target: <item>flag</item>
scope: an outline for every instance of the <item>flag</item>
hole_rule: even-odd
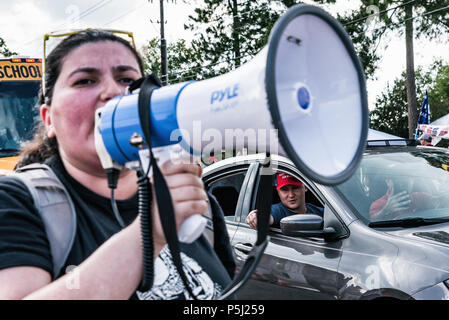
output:
[[[426,124],[426,125],[430,124],[429,109],[429,101],[428,92],[426,89],[426,93],[425,95],[421,106],[420,113],[418,119],[416,132],[415,137],[415,139],[418,139],[421,133],[422,133],[419,127],[421,124]]]

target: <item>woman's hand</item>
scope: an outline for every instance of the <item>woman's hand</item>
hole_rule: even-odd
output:
[[[166,161],[161,167],[161,171],[164,176],[168,186],[172,200],[175,213],[177,231],[184,220],[194,214],[202,214],[207,211],[207,197],[201,177],[202,173],[202,168],[196,164],[189,163]],[[155,250],[160,249],[165,245],[166,241],[160,220],[155,194],[153,189],[153,237],[155,246]]]

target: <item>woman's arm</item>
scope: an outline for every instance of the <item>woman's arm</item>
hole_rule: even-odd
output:
[[[131,225],[113,236],[101,246],[90,256],[73,271],[26,296],[25,299],[101,299],[107,300],[120,299],[128,299],[137,288],[142,277],[142,253],[140,235],[140,219],[136,219]],[[159,247],[154,250],[158,254],[162,248]]]
[[[42,269],[30,267],[16,267],[0,270],[0,299],[129,299],[140,283],[142,276],[142,252],[140,226],[140,221],[138,217],[132,224],[113,236],[101,246],[72,272],[52,282],[49,273]],[[175,164],[168,162],[163,165],[161,169],[165,176],[172,198],[177,221],[177,228],[189,216],[196,213],[204,213],[207,209],[207,197],[201,179],[201,168],[192,164]],[[160,224],[157,206],[153,207],[153,233],[156,258],[165,243],[165,237]]]

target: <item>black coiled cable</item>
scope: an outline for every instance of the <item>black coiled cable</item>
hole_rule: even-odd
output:
[[[151,289],[154,281],[154,248],[153,244],[152,221],[150,206],[152,198],[152,195],[149,180],[146,174],[141,170],[137,171],[138,177],[138,211],[141,221],[141,232],[143,251],[143,274],[141,283],[138,290],[142,292],[145,292]]]

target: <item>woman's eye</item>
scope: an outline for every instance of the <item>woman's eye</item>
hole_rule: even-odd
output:
[[[135,80],[131,78],[128,78],[124,77],[126,78],[121,78],[119,81],[124,84],[128,85],[132,83],[134,80],[135,82]]]
[[[75,85],[82,86],[89,85],[94,83],[94,80],[90,79],[80,79],[75,82]]]

